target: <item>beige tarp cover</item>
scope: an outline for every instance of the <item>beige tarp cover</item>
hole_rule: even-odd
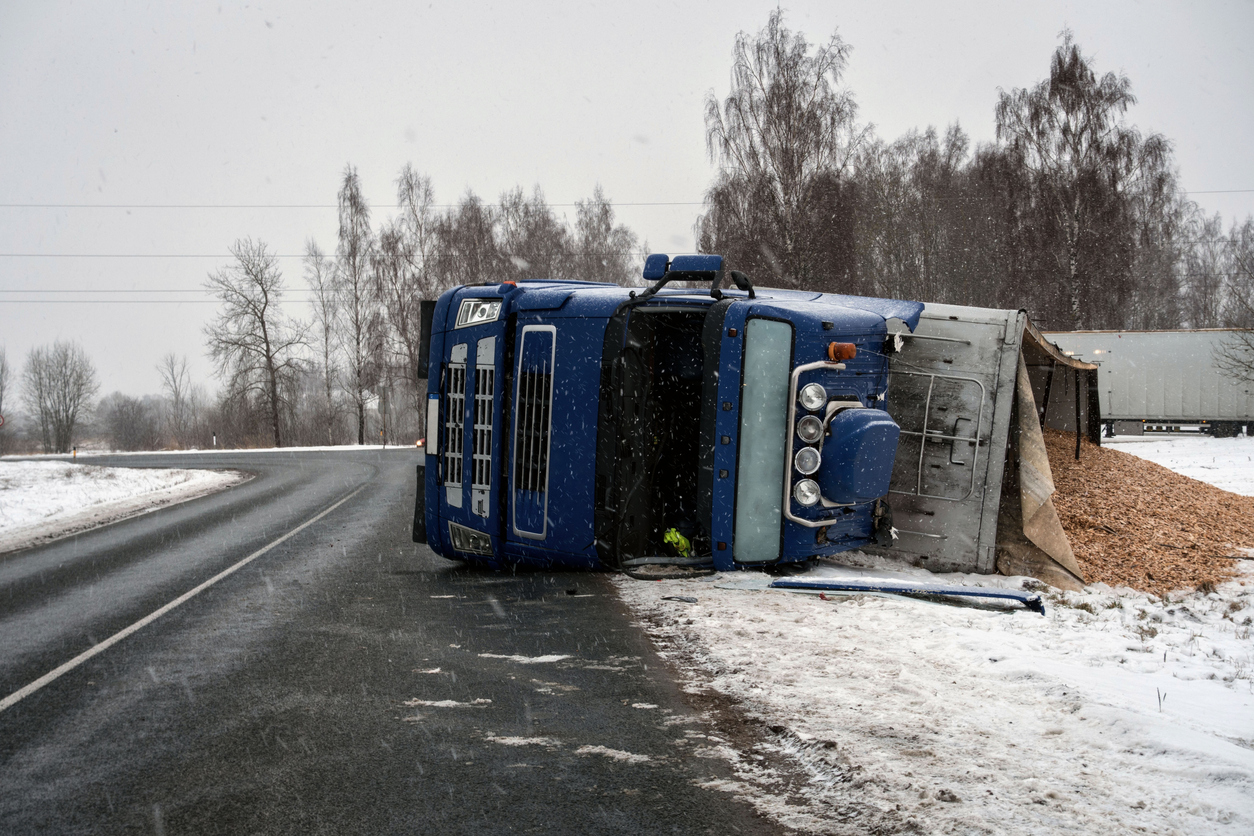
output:
[[[1010,463],[1017,462],[1017,468],[1012,465],[1004,483],[997,537],[997,569],[1001,574],[1034,576],[1060,588],[1079,589],[1083,583],[1083,577],[1052,501],[1055,489],[1030,381],[1024,359],[1019,355],[1016,395],[1017,424],[1012,424]]]

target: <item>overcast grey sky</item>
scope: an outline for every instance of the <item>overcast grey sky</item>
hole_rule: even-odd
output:
[[[378,222],[388,216],[397,173],[407,161],[432,177],[439,202],[455,202],[468,188],[490,201],[515,185],[539,185],[561,213],[601,184],[622,219],[657,251],[682,252],[693,248],[692,225],[713,170],[705,155],[702,102],[709,91],[726,96],[734,35],[763,27],[773,3],[740,1],[659,3],[534,2],[519,4],[379,2],[143,3],[0,0],[0,210],[0,342],[18,371],[30,347],[69,337],[82,342],[99,371],[103,392],[156,393],[155,363],[166,351],[188,355],[197,378],[214,389],[200,328],[215,309],[197,293],[103,293],[118,290],[198,291],[208,272],[230,261],[225,249],[239,236],[259,237],[281,255],[298,255],[309,236],[334,249],[336,189],[346,162],[357,166]],[[1183,186],[1201,206],[1231,222],[1254,212],[1254,5],[1250,2],[822,2],[787,3],[787,25],[819,43],[836,31],[854,48],[846,82],[880,137],[959,120],[974,142],[991,141],[997,89],[1029,86],[1043,79],[1060,30],[1069,26],[1099,71],[1124,71],[1140,101],[1129,121],[1173,140]],[[303,288],[300,261],[282,261],[290,288]],[[293,292],[292,313],[306,316],[301,293]]]

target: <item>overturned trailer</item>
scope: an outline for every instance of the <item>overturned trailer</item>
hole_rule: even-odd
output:
[[[1100,444],[1101,417],[1097,398],[1096,366],[1065,355],[1045,338],[1023,312],[926,303],[915,330],[895,329],[897,350],[890,358],[888,410],[902,430],[888,497],[897,536],[892,543],[867,549],[900,557],[933,570],[1030,575],[1067,589],[1082,584],[1083,578],[1051,499],[1054,489],[1042,431],[1044,426],[1077,434],[1076,457],[1080,457],[1079,435]]]

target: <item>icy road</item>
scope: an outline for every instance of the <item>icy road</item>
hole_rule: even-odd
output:
[[[389,451],[212,454],[92,459],[91,464],[232,469],[256,478],[221,492],[38,547],[0,555],[0,829],[7,833],[510,833],[782,833],[748,803],[718,789],[734,779],[725,759],[691,754],[718,734],[687,707],[639,628],[631,624],[607,577],[587,574],[494,574],[463,569],[410,542],[416,453]]]

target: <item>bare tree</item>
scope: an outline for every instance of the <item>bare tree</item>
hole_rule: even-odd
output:
[[[378,358],[378,411],[385,437],[392,437],[391,414],[399,406],[391,396],[394,382],[401,379],[412,395],[409,399],[411,407],[416,407],[417,379],[420,373],[424,379],[427,371],[418,369],[417,359],[419,344],[421,298],[407,268],[404,237],[398,223],[393,221],[384,225],[379,231],[372,261],[375,285],[374,292],[381,305],[381,318],[379,333],[382,349]]]
[[[707,213],[697,223],[701,247],[727,253],[741,269],[772,272],[777,281],[796,287],[808,284],[820,270],[832,269],[830,263],[820,267],[817,260],[826,249],[813,238],[825,228],[812,222],[816,218],[827,218],[841,211],[840,183],[854,154],[870,130],[855,127],[856,105],[850,92],[839,88],[851,48],[836,34],[812,53],[803,34],[790,32],[783,24],[783,11],[772,11],[766,27],[755,36],[740,32],[734,45],[731,92],[721,104],[711,91],[706,97],[705,114],[707,151],[720,170],[706,197]]]
[[[159,449],[162,443],[161,430],[161,409],[163,405],[153,395],[140,399],[127,396],[117,391],[101,399],[95,411],[113,450],[134,451]]]
[[[370,211],[361,189],[361,183],[355,168],[349,165],[345,168],[341,188],[338,194],[339,224],[336,258],[336,283],[339,314],[339,334],[344,364],[342,384],[352,404],[357,420],[357,444],[365,444],[367,405],[374,396],[372,390],[380,382],[382,345],[382,315],[372,269],[375,242],[370,223]]]
[[[0,456],[7,452],[8,426],[8,420],[5,415],[5,397],[9,387],[10,369],[7,359],[5,348],[0,345]]]
[[[1072,329],[1095,325],[1091,311],[1099,296],[1128,294],[1135,229],[1129,222],[1131,193],[1135,188],[1165,190],[1171,188],[1170,143],[1158,133],[1145,137],[1122,121],[1125,113],[1135,100],[1128,77],[1109,73],[1099,78],[1067,29],[1052,58],[1049,77],[1031,89],[1000,90],[996,113],[997,135],[1030,176],[1032,194],[1056,230],[1060,241],[1054,251],[1056,284],[1061,287]],[[1111,235],[1116,228],[1124,234]]]
[[[497,219],[493,208],[472,192],[468,191],[457,205],[439,219],[436,229],[438,240],[435,269],[437,280],[443,288],[457,285],[500,281],[509,277],[508,261],[499,246],[496,236]]]
[[[172,352],[164,355],[156,367],[161,378],[163,391],[166,398],[165,418],[169,436],[176,448],[183,449],[189,444],[194,421],[190,402],[191,382],[186,356],[179,357]]]
[[[598,281],[623,284],[631,283],[637,274],[633,264],[643,260],[636,251],[637,238],[626,226],[615,223],[613,207],[598,183],[590,200],[577,201],[571,277],[582,281]]]
[[[95,370],[82,347],[76,342],[56,341],[52,345],[30,349],[23,373],[23,397],[28,410],[38,419],[43,452],[70,453],[78,424],[91,412],[91,400],[99,389]]]
[[[282,416],[286,407],[285,396],[286,381],[299,371],[298,349],[305,345],[304,325],[283,315],[280,306],[284,288],[276,257],[268,251],[264,242],[242,239],[235,242],[230,249],[236,263],[210,274],[204,287],[218,297],[222,306],[215,320],[205,328],[209,352],[216,365],[216,373],[227,382],[228,397],[257,401],[263,406],[276,448],[282,446]]]
[[[1189,222],[1189,233],[1194,242],[1186,252],[1183,265],[1186,278],[1183,287],[1184,324],[1192,328],[1213,328],[1222,326],[1226,271],[1228,266],[1231,241],[1223,232],[1223,218],[1217,213],[1212,217],[1203,217],[1199,210]]]
[[[339,374],[336,353],[336,344],[339,325],[339,303],[334,262],[327,258],[315,242],[311,239],[307,242],[304,263],[306,281],[313,293],[312,306],[313,314],[314,350],[318,356],[320,368],[320,390],[319,423],[325,431],[326,444],[336,444],[336,429],[340,416],[340,406],[336,396],[336,384]]]
[[[407,163],[396,180],[398,206],[401,211],[393,226],[400,235],[401,253],[405,263],[407,283],[421,299],[435,299],[444,288],[439,284],[435,269],[439,243],[438,232],[438,220],[434,204],[434,193],[429,176],[419,174]]]
[[[1222,318],[1223,326],[1237,330],[1215,353],[1216,364],[1224,371],[1238,380],[1254,383],[1254,218],[1248,217],[1240,227],[1234,226],[1229,237]]]
[[[499,243],[509,262],[507,266],[515,280],[531,278],[558,280],[576,278],[574,263],[574,245],[570,232],[548,205],[538,184],[528,199],[520,186],[501,195],[498,216]]]

